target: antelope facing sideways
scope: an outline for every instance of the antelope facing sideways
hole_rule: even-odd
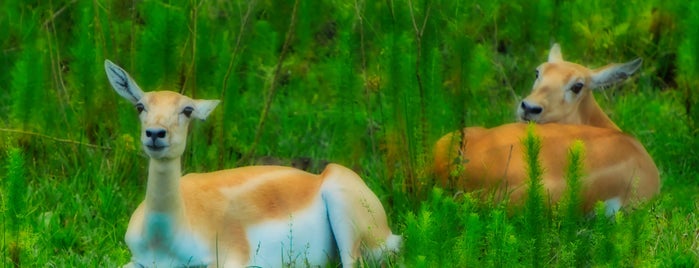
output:
[[[622,81],[632,75],[642,64],[641,58],[622,64],[612,64],[594,70],[563,60],[559,45],[553,44],[547,62],[542,64],[536,70],[537,75],[531,94],[519,104],[517,115],[520,121],[536,122],[535,133],[543,140],[539,158],[544,171],[542,184],[552,203],[557,202],[565,191],[567,183],[564,176],[567,165],[567,153],[574,140],[581,140],[585,146],[585,175],[582,179],[582,189],[583,209],[589,212],[597,201],[606,202],[607,215],[611,215],[624,206],[650,198],[659,193],[660,183],[658,170],[653,160],[639,141],[621,131],[599,107],[592,94],[593,89],[603,88]],[[510,200],[516,204],[522,200],[526,194],[527,173],[521,141],[526,135],[527,124],[513,123],[492,128],[470,127],[443,136],[435,145],[435,175],[444,187],[451,181],[457,187],[466,191],[483,190],[494,193],[497,199],[509,194]],[[453,172],[458,165],[462,165],[462,172]]]
[[[338,255],[344,267],[353,267],[361,257],[380,259],[388,251],[398,251],[402,240],[400,236],[392,234],[387,223],[387,216],[379,200],[356,173],[340,165],[331,164],[318,176],[294,168],[277,166],[252,166],[206,173],[181,175],[181,157],[185,148],[189,122],[194,118],[204,120],[217,105],[219,100],[196,100],[171,91],[143,92],[129,75],[120,67],[106,59],[105,68],[109,81],[117,93],[134,104],[142,124],[141,140],[143,148],[150,159],[145,199],[132,214],[125,237],[126,242],[132,254],[132,261],[125,267],[280,267],[284,265],[298,265],[323,266]]]

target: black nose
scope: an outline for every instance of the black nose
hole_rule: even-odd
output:
[[[540,114],[543,110],[544,109],[540,106],[528,104],[526,101],[522,101],[521,103],[521,107],[526,114],[534,114],[532,115]]]
[[[162,129],[147,129],[145,132],[147,137],[151,138],[151,139],[155,140],[159,138],[165,138],[166,136],[166,130]]]

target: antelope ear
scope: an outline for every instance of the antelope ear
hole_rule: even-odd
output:
[[[213,110],[215,108],[216,108],[220,101],[218,100],[195,100],[195,108],[192,115],[196,118],[200,119],[201,120],[205,120]]]
[[[625,80],[632,75],[639,69],[643,61],[640,57],[636,59],[625,63],[619,64],[611,64],[600,68],[593,71],[591,78],[592,82],[591,88],[596,88],[605,87]]]
[[[558,43],[554,43],[550,50],[548,58],[548,62],[550,63],[555,62],[559,62],[563,61],[562,53],[561,52],[560,46]]]
[[[138,103],[144,94],[144,93],[136,83],[129,75],[126,71],[109,60],[107,59],[105,62],[105,70],[109,81],[112,86],[117,93],[124,98],[128,100],[134,104]]]

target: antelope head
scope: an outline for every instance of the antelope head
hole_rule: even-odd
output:
[[[581,124],[606,128],[619,129],[600,108],[594,98],[592,91],[596,89],[602,89],[614,84],[625,80],[638,70],[642,63],[642,59],[638,58],[629,62],[620,64],[612,64],[596,69],[591,69],[575,63],[564,61],[558,44],[554,44],[551,49],[547,61],[536,68],[536,79],[531,93],[518,106],[517,114],[518,120],[543,123]]]
[[[142,128],[140,140],[147,155],[153,159],[173,159],[178,158],[183,154],[186,144],[189,123],[194,118],[205,120],[219,102],[218,100],[196,100],[172,91],[157,91],[144,93],[127,72],[107,59],[105,67],[109,81],[118,94],[132,103],[139,114]]]

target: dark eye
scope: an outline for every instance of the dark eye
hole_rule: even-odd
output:
[[[535,75],[538,80],[539,77],[539,70],[535,70]]]
[[[193,107],[188,106],[183,109],[182,113],[189,118],[190,116],[191,118],[191,115],[194,109]]]
[[[576,94],[579,94],[583,87],[584,86],[583,83],[577,82],[579,83],[575,83],[571,88],[571,91]]]
[[[139,114],[143,112],[145,109],[143,104],[141,103],[139,103],[135,105],[135,107],[137,110]]]

